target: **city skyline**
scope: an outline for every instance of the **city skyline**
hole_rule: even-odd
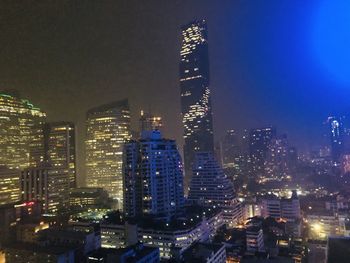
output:
[[[301,150],[319,143],[322,137],[320,133],[321,122],[335,111],[347,111],[346,98],[350,93],[345,84],[330,76],[319,64],[313,52],[311,34],[314,23],[309,14],[317,14],[320,2],[310,1],[301,7],[289,2],[272,1],[268,3],[257,3],[222,1],[218,4],[211,1],[178,1],[168,4],[151,1],[124,6],[118,2],[102,4],[63,1],[47,9],[47,4],[27,6],[28,13],[12,16],[14,7],[5,5],[3,11],[11,26],[2,29],[7,38],[4,42],[3,61],[0,65],[1,73],[1,89],[17,89],[27,98],[47,112],[50,121],[75,121],[80,139],[84,133],[84,113],[90,108],[115,100],[129,98],[133,119],[133,127],[137,126],[136,112],[150,107],[156,115],[162,114],[166,136],[178,140],[179,146],[183,145],[179,95],[178,68],[180,45],[180,27],[192,20],[206,18],[210,33],[211,88],[213,97],[214,129],[216,138],[222,137],[226,129],[255,128],[272,125],[289,134],[291,142]],[[78,141],[78,150],[82,150],[84,139]],[[79,171],[85,157],[79,156]],[[289,15],[284,18],[280,16],[287,10]],[[158,10],[154,17],[150,11]],[[143,49],[137,46],[142,41]],[[316,97],[318,104],[312,103]],[[339,101],[335,105],[329,101]],[[150,96],[156,92],[159,96]],[[21,45],[25,39],[26,46]]]
[[[110,0],[93,1],[79,0],[38,1],[30,0],[23,2],[14,0],[0,4],[0,48],[0,183],[0,263],[51,262],[146,262],[150,263],[173,262],[249,263],[253,262],[346,263],[350,255],[350,110],[348,104],[350,77],[350,3],[345,0],[312,0],[302,4],[293,1],[165,0],[134,1]]]

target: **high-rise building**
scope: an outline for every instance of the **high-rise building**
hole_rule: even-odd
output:
[[[14,203],[20,201],[20,171],[15,169],[8,169],[8,168],[4,166],[0,166],[0,205],[4,205]]]
[[[57,214],[58,212],[68,208],[69,204],[69,177],[67,168],[59,168],[53,167],[50,165],[44,164],[40,167],[35,167],[22,170],[21,179],[21,191],[22,195],[21,197],[23,201],[32,201],[36,202],[37,201],[42,203],[44,212],[50,214]]]
[[[265,128],[251,130],[249,136],[249,150],[251,166],[251,176],[255,177],[259,177],[264,174],[264,165],[269,146],[271,141],[276,135],[276,129],[269,127]]]
[[[200,151],[205,151],[214,152],[212,116],[211,101],[209,83],[209,69],[208,46],[207,25],[205,20],[192,22],[182,27],[181,44],[181,57],[179,69],[181,96],[182,115],[184,128],[184,152],[185,174],[185,190],[186,192],[191,178],[191,173],[195,152]]]
[[[294,147],[290,147],[286,134],[275,138],[271,139],[269,146],[268,144],[268,149],[265,161],[265,179],[268,181],[279,181],[286,180],[290,181],[292,179],[292,175],[296,165],[297,157],[296,151]]]
[[[53,123],[47,123],[44,130],[45,138],[45,148],[46,158],[49,163],[54,167],[61,168],[68,168],[69,174],[70,184],[70,188],[76,188],[76,148],[75,129],[75,125],[70,122],[55,122]]]
[[[124,143],[129,140],[131,136],[130,127],[130,112],[128,100],[126,99],[90,109],[87,113],[87,127],[86,150],[86,182],[88,187],[100,187],[105,189],[108,193],[110,197],[117,201],[119,210],[123,208],[123,176],[122,172],[123,152]]]
[[[300,202],[298,197],[296,191],[293,191],[292,196],[291,198],[278,198],[274,195],[268,196],[262,199],[262,216],[267,217],[271,217],[277,219],[283,219],[286,221],[294,221],[301,218],[300,206]]]
[[[331,149],[331,154],[333,162],[335,162],[339,163],[340,161],[341,156],[344,152],[344,140],[345,132],[344,121],[344,117],[340,116],[341,117],[328,117],[327,124],[328,122],[329,128],[330,139]]]
[[[196,204],[207,206],[219,206],[223,211],[223,220],[228,227],[233,227],[243,220],[243,209],[241,203],[236,198],[232,181],[225,175],[222,169],[215,159],[212,153],[206,152],[197,152],[195,158],[193,169],[193,174],[190,186],[188,200]]]
[[[127,217],[134,217],[140,215],[152,215],[162,217],[169,217],[182,209],[184,204],[183,187],[183,171],[181,158],[174,140],[163,139],[159,131],[144,131],[142,135],[141,139],[137,141],[131,141],[125,145],[124,158],[124,211]]]
[[[140,132],[147,131],[157,130],[161,130],[161,129],[163,125],[162,118],[159,116],[155,116],[142,110],[140,115],[141,115],[139,120],[140,124]]]
[[[214,158],[213,154],[208,152],[198,152],[196,154],[193,168],[193,172],[188,199],[190,201],[198,203],[205,204],[229,205],[235,197],[234,189],[233,184],[230,180],[224,173],[222,169]]]
[[[231,168],[235,166],[235,163],[236,159],[240,154],[240,148],[238,140],[238,136],[234,130],[227,130],[225,136],[221,143],[221,147],[222,164],[224,168],[228,168],[229,167]]]
[[[18,94],[10,92],[5,93],[0,93],[0,165],[5,165],[11,168],[18,169],[22,169],[32,165],[37,165],[43,161],[44,161],[44,145],[43,126],[46,116],[47,115],[27,100],[20,98]]]

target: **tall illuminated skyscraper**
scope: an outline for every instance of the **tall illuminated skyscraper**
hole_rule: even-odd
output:
[[[345,132],[344,121],[344,117],[339,116],[341,117],[329,117],[327,121],[329,127],[331,146],[331,150],[332,160],[335,162],[339,163],[340,161],[341,156],[344,152],[344,140]]]
[[[44,142],[43,127],[46,116],[47,115],[27,100],[20,98],[18,94],[12,92],[0,93],[0,165],[4,165],[10,168],[22,169],[30,166],[34,166],[44,161]]]
[[[112,198],[118,202],[118,207],[122,210],[123,198],[123,177],[122,173],[123,151],[124,143],[129,140],[131,136],[130,127],[130,113],[128,100],[121,100],[104,105],[91,109],[87,112],[87,116],[86,163],[86,182],[88,187],[100,187],[105,189]]]
[[[209,68],[208,47],[207,26],[205,20],[192,22],[182,27],[181,44],[181,57],[179,70],[181,97],[182,114],[184,129],[184,138],[185,142],[184,149],[185,173],[185,189],[186,191],[190,181],[195,152],[200,151],[205,151],[214,152],[212,117],[209,83]]]
[[[70,183],[70,188],[76,188],[76,148],[75,131],[75,127],[74,123],[68,122],[54,122],[52,123],[47,123],[45,126],[45,147],[46,157],[48,161],[53,167],[60,168],[68,168]]]

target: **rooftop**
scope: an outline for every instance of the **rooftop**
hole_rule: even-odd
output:
[[[154,247],[146,246],[142,244],[138,244],[130,246],[129,246],[125,248],[116,249],[110,248],[100,248],[89,255],[89,257],[103,258],[108,256],[106,255],[112,255],[118,258],[122,256],[126,256],[127,258],[127,262],[130,263],[137,262],[141,259],[147,255],[156,251],[160,249]]]
[[[186,250],[183,254],[183,255],[185,262],[207,262],[207,260],[206,259],[217,253],[220,249],[224,247],[224,245],[223,244],[205,243],[195,243],[187,249]]]
[[[71,246],[64,246],[66,247],[60,246],[40,246],[35,244],[29,243],[14,243],[10,244],[2,245],[5,250],[9,249],[30,251],[38,253],[49,254],[58,255],[74,250],[75,248]]]

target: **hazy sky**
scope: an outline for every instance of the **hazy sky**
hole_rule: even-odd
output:
[[[0,89],[17,89],[24,96],[47,112],[49,120],[66,120],[77,122],[79,134],[79,169],[83,178],[83,142],[85,113],[89,108],[115,100],[129,98],[135,127],[140,109],[150,109],[164,117],[167,137],[176,138],[181,145],[180,95],[178,80],[178,68],[180,44],[180,26],[194,19],[206,18],[208,22],[211,82],[216,140],[220,138],[226,129],[233,128],[239,130],[273,124],[281,132],[287,132],[292,143],[304,149],[318,142],[322,134],[322,123],[331,112],[348,110],[349,89],[326,72],[314,51],[315,40],[313,34],[317,25],[317,14],[323,1],[237,0],[165,0],[65,1],[34,1],[0,1]]]

